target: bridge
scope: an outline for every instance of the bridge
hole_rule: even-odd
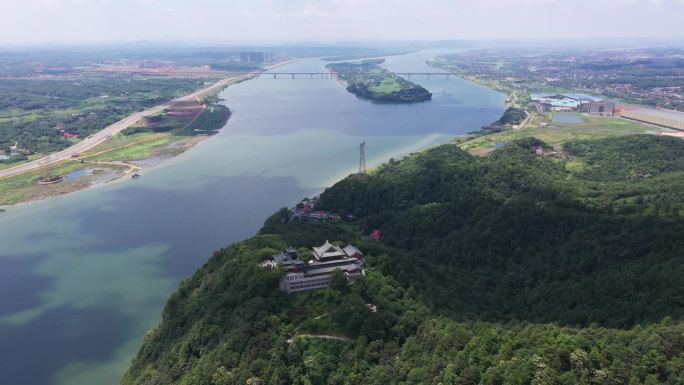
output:
[[[261,72],[259,73],[254,73],[256,76],[276,79],[279,77],[284,77],[293,79],[298,78],[304,78],[308,77],[311,79],[332,79],[339,75],[337,72]],[[397,72],[393,74],[406,77],[409,79],[412,77],[424,77],[428,79],[435,77],[450,79],[454,74],[446,72]]]

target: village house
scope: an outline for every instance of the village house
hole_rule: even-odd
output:
[[[535,147],[535,152],[537,156],[551,157],[554,156],[558,155],[558,152],[553,150],[546,150],[541,146],[539,145]]]
[[[328,212],[324,211],[315,211],[309,214],[309,218],[314,219],[323,220],[327,220],[329,216]]]
[[[272,260],[262,263],[262,267],[282,267],[289,271],[283,278],[280,283],[280,289],[289,294],[297,292],[326,288],[330,286],[332,274],[335,270],[340,270],[351,284],[363,275],[363,253],[353,245],[348,245],[343,248],[327,241],[321,246],[312,248],[313,260],[308,263],[301,261],[294,249],[289,249],[279,255],[273,256]]]

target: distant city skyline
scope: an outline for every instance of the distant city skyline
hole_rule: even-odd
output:
[[[584,39],[594,37],[640,37],[684,39],[684,0],[489,0],[469,1],[447,0],[287,0],[192,0],[0,0],[0,45],[17,45],[51,43],[101,43],[141,41],[172,41],[275,42],[362,40],[521,39]]]

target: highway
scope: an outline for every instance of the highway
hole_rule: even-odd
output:
[[[112,136],[124,130],[142,118],[156,114],[179,103],[189,101],[197,97],[200,97],[213,92],[231,84],[254,77],[256,74],[251,73],[223,79],[207,87],[165,103],[131,115],[93,134],[76,144],[64,150],[49,155],[42,158],[0,171],[0,179],[36,170],[37,169],[50,166],[68,159],[72,159],[73,155],[83,153],[93,148],[102,143]]]

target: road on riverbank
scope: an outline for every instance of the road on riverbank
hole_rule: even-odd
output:
[[[250,73],[223,79],[207,87],[189,94],[129,116],[109,126],[86,138],[80,142],[64,150],[49,155],[39,159],[0,171],[0,179],[36,170],[37,169],[47,167],[75,157],[75,156],[93,148],[102,143],[114,135],[129,127],[140,119],[153,115],[170,108],[180,103],[195,99],[219,90],[232,84],[255,77],[259,73]]]

